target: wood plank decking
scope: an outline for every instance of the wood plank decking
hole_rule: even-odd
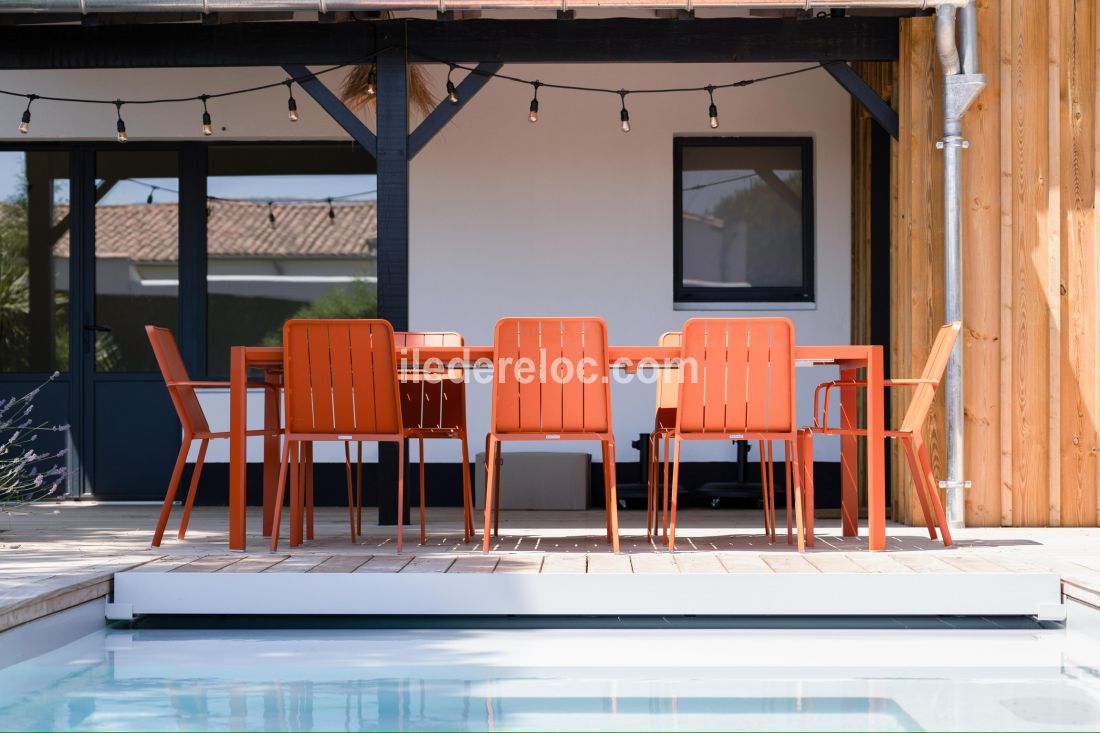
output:
[[[902,588],[918,586],[923,575],[948,583],[951,576],[1002,585],[1020,577],[1056,573],[1067,595],[1100,606],[1100,529],[969,529],[958,532],[958,546],[946,549],[916,528],[890,526],[887,552],[868,554],[865,539],[836,536],[833,520],[820,520],[817,547],[801,556],[782,540],[773,546],[758,531],[759,518],[755,512],[688,510],[682,514],[682,544],[675,555],[644,539],[640,512],[623,512],[623,553],[611,555],[601,535],[602,513],[511,512],[502,515],[502,536],[488,556],[461,541],[457,509],[433,509],[429,517],[429,543],[417,547],[415,526],[408,529],[406,552],[397,555],[392,528],[367,527],[361,542],[352,546],[347,538],[346,514],[338,509],[318,509],[317,540],[272,554],[257,533],[258,515],[250,515],[249,554],[225,551],[225,509],[197,507],[187,540],[167,539],[161,549],[147,546],[156,507],[64,504],[56,508],[40,506],[13,518],[0,536],[0,630],[108,594],[112,576],[133,569],[132,576],[164,576],[172,586],[197,588],[210,576],[218,583],[252,583],[251,576],[262,576],[262,583],[324,583],[318,576],[328,576],[332,582],[420,584],[459,583],[472,590],[477,583],[533,583],[564,587],[590,575],[595,589],[621,582],[615,578],[634,576],[634,584],[623,587],[628,594],[642,581],[659,595],[710,577],[712,583],[737,583],[741,595],[759,583],[785,583],[808,588],[819,581],[826,596],[840,583],[863,577],[853,588],[874,589],[902,577]],[[798,613],[800,605],[792,603],[771,612]],[[852,601],[847,612],[858,613],[863,607]],[[488,585],[485,592],[500,593],[499,586]],[[307,580],[287,580],[287,576],[308,576]],[[488,577],[518,580],[477,580]]]

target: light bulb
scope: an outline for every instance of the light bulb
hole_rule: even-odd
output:
[[[531,101],[530,105],[528,118],[530,122],[534,123],[538,121],[539,109],[539,104],[537,98]]]
[[[128,137],[125,124],[123,120],[119,118],[116,125],[117,134],[116,136],[118,143],[127,143]]]
[[[31,114],[29,108],[23,112],[23,114],[18,128],[20,133],[25,134],[29,133],[30,126]]]
[[[211,117],[208,111],[204,110],[202,117],[202,132],[204,136],[211,136],[213,133],[212,122]]]
[[[368,97],[374,97],[377,92],[377,76],[376,69],[373,65],[368,72],[366,88],[365,92]]]
[[[147,196],[146,203],[147,205],[151,205],[154,201],[153,192],[151,189],[149,193]]]
[[[621,111],[620,115],[622,132],[627,133],[631,130],[629,119],[629,114],[625,106]]]
[[[719,127],[719,121],[717,108],[715,104],[711,103],[708,111],[709,117],[709,124],[712,129]]]
[[[446,83],[447,97],[449,101],[453,104],[457,104],[459,101],[454,84],[449,78]]]
[[[292,122],[297,122],[299,119],[299,114],[296,101],[292,95],[288,99],[288,119]]]

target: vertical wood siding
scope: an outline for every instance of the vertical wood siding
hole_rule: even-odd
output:
[[[1100,475],[1097,470],[1098,434],[1098,278],[1095,158],[1100,132],[1096,111],[1100,24],[1096,0],[978,0],[980,70],[987,75],[987,86],[964,120],[964,133],[971,145],[963,154],[963,245],[966,477],[974,482],[965,499],[968,525],[1086,526],[1100,523]],[[894,160],[894,245],[892,261],[892,356],[895,375],[919,373],[943,314],[942,154],[933,146],[942,133],[940,68],[934,51],[932,18],[903,20],[896,93],[901,129]],[[897,519],[915,524],[921,517],[903,461],[895,460],[893,509]],[[934,409],[929,438],[937,476],[943,476],[943,402]],[[856,214],[853,247],[858,250],[862,214]],[[909,396],[894,397],[895,415]],[[857,283],[853,305],[865,304]],[[854,190],[856,211],[866,199]],[[859,277],[858,254],[853,258],[853,274]],[[863,163],[858,151],[853,161],[857,172]],[[855,335],[863,315],[853,314]]]

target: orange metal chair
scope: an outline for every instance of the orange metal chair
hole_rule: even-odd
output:
[[[290,320],[284,326],[285,441],[279,476],[271,545],[272,551],[277,549],[288,468],[292,452],[297,456],[299,447],[317,441],[339,441],[344,443],[347,481],[349,521],[353,542],[356,536],[355,506],[350,465],[350,443],[364,441],[397,442],[399,452],[399,465],[404,465],[404,433],[392,326],[384,320],[365,319],[361,320]],[[300,482],[291,479],[291,545],[301,543],[302,509],[307,505]],[[404,471],[398,471],[398,507],[404,506]],[[403,512],[398,511],[397,550],[403,549]]]
[[[928,450],[922,436],[923,427],[961,328],[961,323],[957,321],[940,327],[920,377],[908,379],[891,379],[884,382],[886,387],[914,387],[912,397],[899,429],[886,431],[885,436],[900,440],[906,455],[931,540],[937,539],[936,526],[938,524],[945,546],[951,546],[952,540],[934,476]],[[812,456],[814,434],[867,436],[866,428],[829,427],[828,422],[829,394],[833,389],[846,387],[865,388],[867,382],[860,380],[853,381],[835,380],[819,385],[815,390],[813,427],[799,430],[800,449],[805,458],[806,471],[804,478],[807,518],[807,542],[813,544],[813,493]],[[824,391],[824,401],[818,400]]]
[[[607,539],[616,553],[619,549],[617,499],[615,480],[615,447],[612,426],[606,323],[599,318],[505,318],[496,323],[493,353],[494,374],[492,394],[491,431],[487,438],[486,471],[486,490],[483,550],[489,552],[494,505],[499,503],[499,462],[502,441],[529,440],[597,440],[601,442],[604,474]]]
[[[785,440],[788,462],[792,464],[795,516],[799,550],[803,549],[802,506],[795,408],[794,326],[787,318],[720,319],[698,318],[685,322],[682,339],[678,408],[673,436],[673,460],[671,518],[668,539],[669,549],[674,551],[681,442],[688,440]],[[772,502],[769,496],[770,488],[765,486],[765,512]]]
[[[658,535],[659,530],[667,540],[668,526],[670,443],[675,430],[678,393],[679,389],[679,370],[675,368],[662,368],[657,382],[655,424],[650,437],[647,514],[647,541]],[[759,441],[765,529],[771,540],[775,542],[774,481],[774,469],[770,441]],[[678,348],[682,346],[682,332],[676,331],[663,333],[658,342],[659,347]],[[658,472],[661,462],[661,445],[662,439],[664,443],[663,460],[663,476],[659,477]],[[659,496],[661,505],[659,518],[657,505]],[[662,483],[663,491],[658,491],[658,480]]]
[[[229,438],[229,432],[215,432],[211,430],[196,393],[197,388],[229,388],[229,382],[195,381],[190,379],[172,332],[168,329],[146,324],[146,331],[158,365],[182,426],[183,440],[155,529],[152,546],[160,546],[187,460],[187,456],[194,440],[201,441],[185,504],[177,539],[184,539],[210,439]],[[248,387],[278,389],[272,383],[250,382]],[[269,435],[270,431],[252,430],[245,434],[250,436]]]
[[[435,371],[412,370],[401,373],[400,395],[406,436],[418,439],[420,498],[420,544],[426,543],[424,439],[457,439],[461,441],[463,481],[464,542],[469,542],[473,534],[472,490],[470,477],[466,419],[466,387],[463,373],[458,370]],[[410,348],[436,346],[445,347],[463,347],[464,341],[460,334],[452,332],[396,332],[395,337],[397,346]]]

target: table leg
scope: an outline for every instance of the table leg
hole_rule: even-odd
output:
[[[858,497],[858,438],[853,435],[841,435],[841,490],[842,536],[849,537],[858,537],[859,502]],[[857,424],[856,389],[843,386],[840,390],[840,426],[847,430],[855,428]],[[857,377],[856,369],[840,369],[840,379],[844,381],[854,381]]]
[[[871,347],[868,354],[866,399],[867,421],[867,477],[869,550],[884,550],[886,546],[885,537],[885,467],[884,405],[885,399],[882,353],[881,347]]]
[[[277,433],[279,426],[279,395],[278,388],[281,383],[279,373],[268,370],[265,374],[265,383],[276,385],[276,389],[265,389],[264,422],[264,429],[269,432],[263,438],[264,465],[263,474],[264,478],[263,489],[263,518],[262,522],[263,536],[270,537],[273,520],[275,499],[280,461],[280,439]]]
[[[234,347],[231,351],[229,465],[230,478],[229,497],[229,549],[242,551],[246,550],[246,480],[247,458],[246,453],[247,365],[243,349]]]

